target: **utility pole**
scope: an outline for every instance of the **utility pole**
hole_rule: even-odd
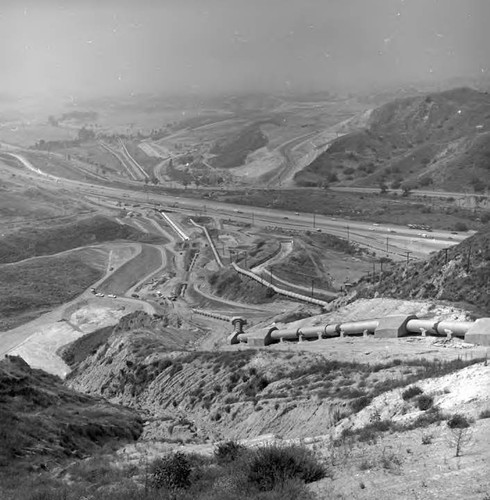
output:
[[[350,235],[349,231],[350,229],[349,225],[346,226],[347,230],[347,241],[349,242]]]
[[[313,299],[314,295],[314,284],[315,280],[316,279],[312,278],[311,283],[311,296]]]
[[[315,220],[316,212],[313,212],[313,228],[315,228]]]
[[[413,252],[409,251],[406,251],[407,257],[407,266],[409,263],[409,255]]]
[[[387,237],[386,240],[386,251],[388,255],[389,252],[389,237]]]

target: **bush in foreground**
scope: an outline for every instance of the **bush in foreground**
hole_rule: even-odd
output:
[[[490,408],[487,409],[483,410],[482,410],[479,415],[479,418],[482,419],[490,418]]]
[[[447,423],[447,426],[452,429],[460,429],[467,428],[471,425],[467,417],[461,414],[456,413],[452,415],[449,419]]]
[[[423,391],[420,387],[416,386],[411,386],[405,390],[402,394],[402,398],[406,401],[410,400],[411,399],[416,396],[420,395],[424,392]]]
[[[314,452],[302,446],[271,446],[255,449],[248,449],[232,440],[216,446],[213,458],[205,458],[192,455],[185,455],[179,452],[170,454],[158,459],[150,466],[148,483],[151,487],[144,498],[191,500],[226,500],[230,499],[243,500],[261,499],[266,500],[310,500],[314,497],[304,485],[327,476],[327,469],[318,459]]]
[[[417,401],[417,405],[420,410],[425,411],[431,408],[433,404],[433,399],[431,396],[425,395],[420,395]]]
[[[248,478],[249,483],[257,486],[260,491],[270,491],[290,480],[298,479],[306,483],[308,483],[319,480],[327,475],[327,471],[324,465],[319,462],[311,450],[298,446],[278,447],[280,446],[269,446],[257,450],[251,458],[249,467]]]
[[[190,481],[191,467],[190,462],[187,456],[180,452],[158,459],[153,463],[150,470],[152,486],[157,489],[164,488],[171,490],[184,489],[190,486]]]
[[[219,465],[220,464],[224,464],[232,462],[245,453],[246,449],[243,445],[240,444],[235,441],[227,441],[217,445],[214,451],[214,455]]]

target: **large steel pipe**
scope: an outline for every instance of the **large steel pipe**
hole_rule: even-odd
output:
[[[328,324],[325,328],[325,333],[327,336],[332,337],[340,335],[340,329],[341,325],[339,324]]]
[[[431,319],[412,319],[408,321],[406,327],[408,331],[413,333],[420,332],[427,333],[433,335],[439,335],[443,336],[449,334],[457,336],[464,337],[470,326],[474,324],[473,322],[463,321],[438,321],[433,318]]]
[[[469,328],[474,324],[473,322],[463,321],[442,321],[437,324],[437,329],[440,335],[451,334],[456,336],[460,336],[464,337]]]
[[[325,326],[316,326],[312,327],[302,327],[298,329],[298,333],[304,337],[305,338],[320,338],[324,336],[325,332]]]
[[[377,320],[368,320],[362,321],[348,322],[340,324],[340,331],[347,335],[352,334],[361,334],[366,330],[371,333],[375,331],[378,326],[379,321]]]
[[[438,334],[437,329],[437,321],[433,318],[431,319],[412,319],[407,322],[406,327],[407,331],[413,333],[418,333],[425,332],[434,335]]]
[[[299,337],[298,329],[296,328],[294,329],[276,330],[272,332],[271,332],[270,336],[272,340],[297,340]]]

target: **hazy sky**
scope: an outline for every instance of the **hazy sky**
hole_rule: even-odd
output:
[[[0,91],[23,93],[60,92],[64,94],[97,94],[157,91],[180,91],[297,90],[327,89],[332,86],[442,79],[453,76],[472,76],[490,71],[490,0],[100,0],[0,0]]]

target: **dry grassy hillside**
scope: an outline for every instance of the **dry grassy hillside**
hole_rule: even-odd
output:
[[[329,149],[296,175],[295,180],[300,185],[320,185],[326,182],[359,185],[377,185],[381,183],[397,187],[403,182],[409,182],[411,187],[427,187],[457,191],[467,188],[481,193],[490,185],[490,98],[489,94],[466,88],[460,88],[449,91],[395,100],[374,110],[365,129],[346,135],[334,141]]]
[[[248,154],[266,145],[267,143],[267,138],[261,130],[259,125],[255,124],[249,126],[242,130],[237,134],[223,141],[216,143],[209,153],[217,155],[210,160],[213,166],[217,168],[230,168],[237,167],[243,164]]]
[[[482,230],[461,243],[433,255],[429,260],[422,262],[411,262],[410,265],[400,264],[385,273],[373,283],[371,277],[361,280],[357,289],[357,295],[362,297],[385,296],[395,298],[427,299],[429,298],[469,304],[478,315],[488,315],[490,304],[490,226],[486,225]]]
[[[127,225],[123,225],[109,218],[97,215],[66,224],[55,224],[51,223],[33,228],[23,228],[11,233],[0,241],[0,263],[10,263],[36,256],[49,255],[79,247],[115,240],[146,241],[151,241],[154,237],[146,235],[140,231]]]
[[[36,462],[70,456],[80,457],[88,454],[98,447],[105,443],[122,439],[132,441],[140,436],[142,429],[142,422],[134,411],[107,403],[101,398],[97,398],[77,393],[63,386],[61,380],[40,370],[33,370],[20,357],[8,356],[0,362],[0,419],[2,423],[0,433],[0,468],[16,463],[27,461],[32,465]]]
[[[416,381],[452,372],[474,362],[458,360],[444,362],[419,359],[405,360],[395,359],[375,363],[328,360],[321,354],[297,351],[234,349],[218,352],[182,350],[185,342],[195,342],[198,337],[182,328],[178,337],[183,347],[176,346],[173,330],[150,321],[141,326],[127,324],[124,329],[116,329],[112,335],[82,361],[68,377],[69,386],[84,393],[103,396],[110,401],[139,409],[146,417],[144,437],[169,440],[176,442],[200,443],[208,440],[252,437],[272,433],[286,437],[304,437],[327,434],[337,422],[369,405],[373,398]]]

